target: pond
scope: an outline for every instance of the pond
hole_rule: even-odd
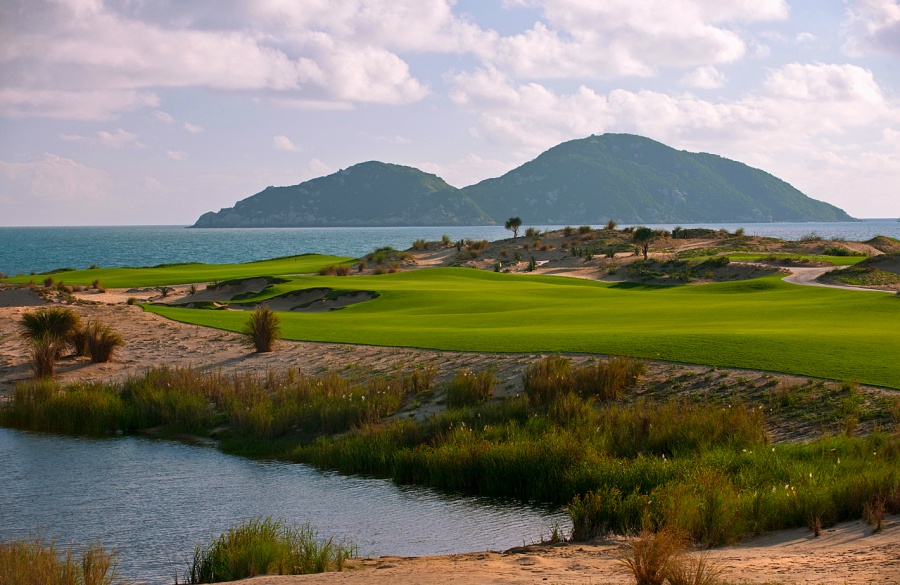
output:
[[[180,580],[195,546],[208,543],[212,536],[243,520],[259,516],[271,516],[293,522],[311,522],[321,535],[355,543],[363,556],[387,555],[416,556],[503,549],[539,541],[556,523],[568,531],[569,523],[563,511],[483,499],[449,495],[418,487],[398,486],[387,480],[323,472],[304,465],[250,460],[224,454],[213,448],[131,436],[101,439],[76,438],[0,428],[0,540],[28,538],[37,534],[55,538],[58,545],[97,543],[118,549],[122,576],[148,583],[173,583],[177,572]]]

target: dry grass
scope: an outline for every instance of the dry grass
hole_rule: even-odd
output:
[[[40,537],[33,540],[0,543],[0,585],[117,585],[125,583],[118,575],[116,552],[108,552],[101,546],[92,544],[82,551],[77,552],[72,549],[62,551],[57,549],[53,541],[47,542]]]
[[[84,329],[84,334],[86,345],[88,355],[93,363],[105,363],[111,361],[116,350],[124,346],[125,342],[121,335],[107,326],[95,321],[87,324]]]
[[[53,377],[55,370],[55,361],[59,343],[58,339],[48,334],[44,334],[32,341],[31,365],[36,377],[40,378]]]
[[[663,585],[672,573],[682,562],[681,558],[686,549],[687,541],[683,534],[673,529],[664,528],[657,532],[643,531],[636,537],[630,539],[624,549],[620,553],[620,562],[624,569],[633,576],[637,585]]]

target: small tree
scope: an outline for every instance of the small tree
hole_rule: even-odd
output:
[[[522,224],[522,220],[518,217],[510,217],[505,223],[504,227],[508,230],[512,231],[514,235],[514,239],[516,239],[518,230]]]
[[[649,246],[655,235],[654,231],[650,228],[641,226],[635,229],[632,236],[632,241],[639,247],[641,252],[646,260],[648,257]]]

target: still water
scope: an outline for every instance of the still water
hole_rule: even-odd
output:
[[[184,226],[107,226],[103,227],[0,227],[0,272],[8,275],[38,273],[65,267],[84,269],[94,264],[104,267],[141,266],[188,262],[221,263],[245,262],[306,253],[314,253],[358,257],[384,245],[407,250],[416,239],[435,241],[446,235],[454,241],[467,238],[495,240],[509,237],[511,233],[500,226],[349,228],[188,229]],[[851,222],[740,224],[680,224],[684,227],[705,227],[733,231],[743,227],[747,234],[796,240],[813,233],[823,237],[862,241],[879,234],[900,239],[900,222],[895,218]],[[649,227],[673,229],[674,223]],[[560,226],[532,226],[542,230]]]
[[[565,513],[516,504],[441,494],[428,489],[396,485],[387,480],[357,477],[319,471],[304,465],[256,461],[225,455],[215,449],[136,437],[93,439],[65,437],[0,428],[0,540],[26,538],[37,533],[55,537],[58,544],[99,542],[120,552],[120,567],[125,576],[149,583],[173,583],[176,572],[181,576],[194,549],[237,522],[256,516],[271,516],[299,522],[311,521],[321,534],[357,544],[362,555],[428,555],[487,550],[499,550],[540,540],[555,523],[567,529]]]

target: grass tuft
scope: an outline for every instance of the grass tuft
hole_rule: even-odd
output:
[[[111,361],[116,350],[124,346],[125,342],[122,336],[108,326],[98,322],[89,322],[84,329],[84,336],[87,353],[93,363],[105,363]]]
[[[318,573],[343,570],[346,560],[357,554],[355,547],[336,544],[332,538],[321,540],[310,524],[292,525],[268,517],[252,519],[229,529],[208,545],[196,547],[193,559],[184,575],[186,583],[210,583],[237,580],[264,574],[293,575]]]
[[[676,530],[668,529],[663,529],[655,533],[646,530],[641,532],[639,536],[629,539],[625,548],[620,554],[620,562],[624,569],[633,576],[637,585],[663,585],[680,561],[680,558],[686,550],[687,542],[683,535]]]
[[[31,365],[36,377],[41,378],[53,377],[55,370],[55,362],[60,341],[50,334],[45,333],[32,340],[31,345]]]
[[[245,323],[242,332],[248,341],[248,343],[254,347],[257,353],[264,353],[273,351],[277,339],[280,332],[280,320],[277,314],[269,308],[266,304],[262,304],[255,309]]]

